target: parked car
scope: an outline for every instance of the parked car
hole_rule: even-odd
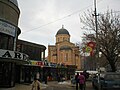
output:
[[[100,76],[100,81],[98,84],[98,75],[94,76],[92,80],[92,83],[93,87],[97,90],[100,86],[100,90],[120,90],[120,73],[112,72],[107,73],[109,72],[102,74]]]

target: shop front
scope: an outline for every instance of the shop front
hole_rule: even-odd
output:
[[[20,76],[18,77],[21,78],[17,80],[20,80],[16,82],[25,83],[32,83],[34,79],[34,77],[37,77],[41,82],[43,79],[43,68],[42,70],[44,63],[41,61],[31,60],[30,59],[28,64],[26,64],[19,66],[18,67],[17,71],[20,72]],[[18,71],[19,70],[21,71]]]
[[[27,63],[28,63],[28,55],[18,52],[14,51],[0,49],[0,87],[11,87],[15,86],[16,78],[17,78],[19,74],[17,72],[16,74],[16,69],[17,65],[21,65]]]

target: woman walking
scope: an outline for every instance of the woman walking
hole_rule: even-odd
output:
[[[35,76],[33,83],[32,81],[32,89],[30,90],[41,90],[41,84]]]
[[[84,77],[83,73],[80,73],[79,77],[78,75],[79,82],[79,86],[80,90],[83,90],[84,89],[85,79],[85,75]]]

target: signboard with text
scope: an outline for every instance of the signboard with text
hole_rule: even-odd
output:
[[[0,49],[0,58],[4,58],[17,59],[27,61],[28,59],[28,55],[26,55],[26,54],[14,51],[6,50]]]
[[[6,22],[2,21],[0,21],[0,32],[11,36],[15,37],[15,31],[16,27]]]
[[[44,66],[44,63],[41,61],[30,60],[30,64],[32,65],[43,66]]]

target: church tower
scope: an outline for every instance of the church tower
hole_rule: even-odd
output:
[[[67,29],[66,30],[62,24],[62,28],[58,30],[55,36],[56,36],[56,41],[55,45],[49,45],[48,48],[48,59],[49,61],[54,63],[61,64],[61,63],[67,65],[72,65],[77,66],[78,69],[80,69],[80,58],[79,51],[79,47],[75,46],[75,44],[70,42],[70,35]]]

